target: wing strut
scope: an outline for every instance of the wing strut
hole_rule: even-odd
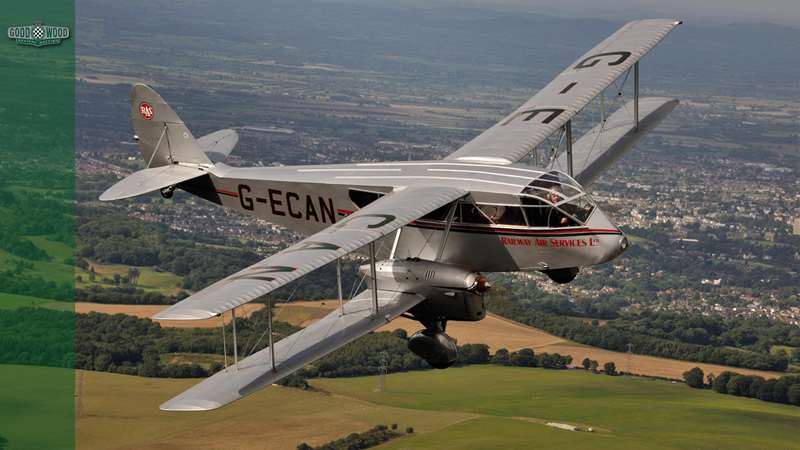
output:
[[[228,358],[226,342],[225,328],[224,319],[224,313],[220,315],[221,322],[222,336],[223,349],[224,357],[224,367],[227,368],[228,366]]]
[[[571,119],[565,123],[565,132],[566,150],[568,173],[570,177],[574,177],[573,154],[573,145],[572,128],[572,124]]]
[[[634,131],[638,132],[639,128],[639,60],[634,65],[634,124],[635,122]]]
[[[233,340],[234,365],[235,369],[238,370],[238,356],[237,335],[236,322],[235,307],[231,309],[232,318]]]
[[[372,279],[372,289],[373,311],[374,316],[378,317],[379,313],[378,300],[378,294],[377,279],[375,258],[375,246],[374,241],[369,242],[370,266],[370,271]]]
[[[337,258],[336,271],[337,285],[339,305],[339,309],[343,314],[343,294],[342,285],[341,262],[341,258]]]
[[[454,218],[457,207],[458,209],[459,202],[454,200],[450,209],[449,209],[441,242],[437,251],[434,261],[438,262],[442,259],[451,228]]]
[[[268,324],[268,328],[269,338],[268,342],[270,351],[271,367],[273,373],[277,372],[276,365],[275,353],[274,349],[273,340],[273,328],[272,305],[271,296],[267,296],[267,304]]]

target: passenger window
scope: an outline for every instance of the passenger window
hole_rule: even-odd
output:
[[[552,207],[541,202],[538,206],[528,206],[524,207],[524,212],[528,222],[528,225],[532,227],[548,227],[548,213]],[[529,204],[529,201],[524,202]]]
[[[560,209],[548,204],[540,203],[539,205],[533,206],[527,206],[523,208],[530,227],[545,227],[552,228],[572,226],[577,226],[577,223]],[[536,200],[526,200],[523,201],[529,205]]]
[[[562,208],[580,221],[585,223],[588,219],[594,209],[594,204],[591,199],[584,195],[576,199],[571,200],[566,204],[562,205]]]
[[[445,221],[450,210],[452,204],[448,204],[441,207],[427,214],[420,219],[422,220],[441,221]]]
[[[489,220],[480,210],[477,205],[464,203],[465,204],[461,204],[461,220],[463,223],[482,224],[492,224]]]
[[[514,225],[523,226],[527,225],[524,216],[520,207],[505,207],[502,213],[495,221],[495,223],[506,225]]]
[[[558,208],[552,207],[548,212],[548,217],[547,219],[549,227],[560,227],[577,226],[578,224],[570,217]]]
[[[350,189],[348,194],[350,199],[359,209],[363,208],[378,199],[384,195],[384,194],[376,192],[364,191],[354,189]]]

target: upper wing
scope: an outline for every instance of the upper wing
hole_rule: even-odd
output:
[[[158,313],[154,318],[158,320],[189,320],[210,318],[262,296],[330,262],[388,234],[427,214],[467,194],[467,189],[452,187],[424,186],[413,186],[387,195],[331,226],[284,250],[211,285],[180,302]]]
[[[629,22],[579,59],[534,96],[510,115],[463,146],[446,158],[465,161],[510,164],[519,160],[561,127],[622,74],[654,47],[676,26],[682,22],[665,19],[654,19]]]
[[[629,150],[660,123],[678,104],[678,100],[669,98],[654,97],[640,98],[639,118],[638,127],[633,114],[633,104],[630,102],[607,118],[605,122],[597,125],[573,144],[574,178],[584,187],[589,186],[609,167],[620,157]],[[548,168],[565,171],[567,167],[567,156],[563,151]]]
[[[270,349],[266,348],[219,372],[161,405],[161,410],[176,411],[195,411],[215,409],[252,393],[285,377],[309,363],[382,326],[423,300],[420,295],[378,290],[379,316],[372,315],[372,291],[368,289],[319,321],[297,332],[275,344],[275,368],[273,372]]]

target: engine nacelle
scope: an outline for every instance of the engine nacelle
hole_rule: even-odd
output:
[[[491,287],[486,278],[479,273],[466,270],[460,267],[419,259],[409,259],[405,260],[387,260],[376,263],[376,272],[379,289],[418,293],[427,299],[415,307],[413,311],[416,316],[437,320],[477,321],[485,317],[485,308],[483,294]],[[369,275],[370,267],[366,265],[359,268],[364,274]],[[370,279],[369,286],[373,285]]]
[[[408,339],[408,348],[414,353],[427,361],[433,367],[439,369],[444,369],[453,365],[456,361],[458,357],[458,350],[456,341],[443,332],[434,330],[426,329],[417,332]]]

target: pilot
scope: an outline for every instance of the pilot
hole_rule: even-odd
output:
[[[548,227],[563,227],[569,225],[569,219],[557,208],[553,205],[550,210],[548,217]],[[554,205],[562,200],[558,193],[560,190],[557,185],[552,185],[547,195],[549,202]]]

